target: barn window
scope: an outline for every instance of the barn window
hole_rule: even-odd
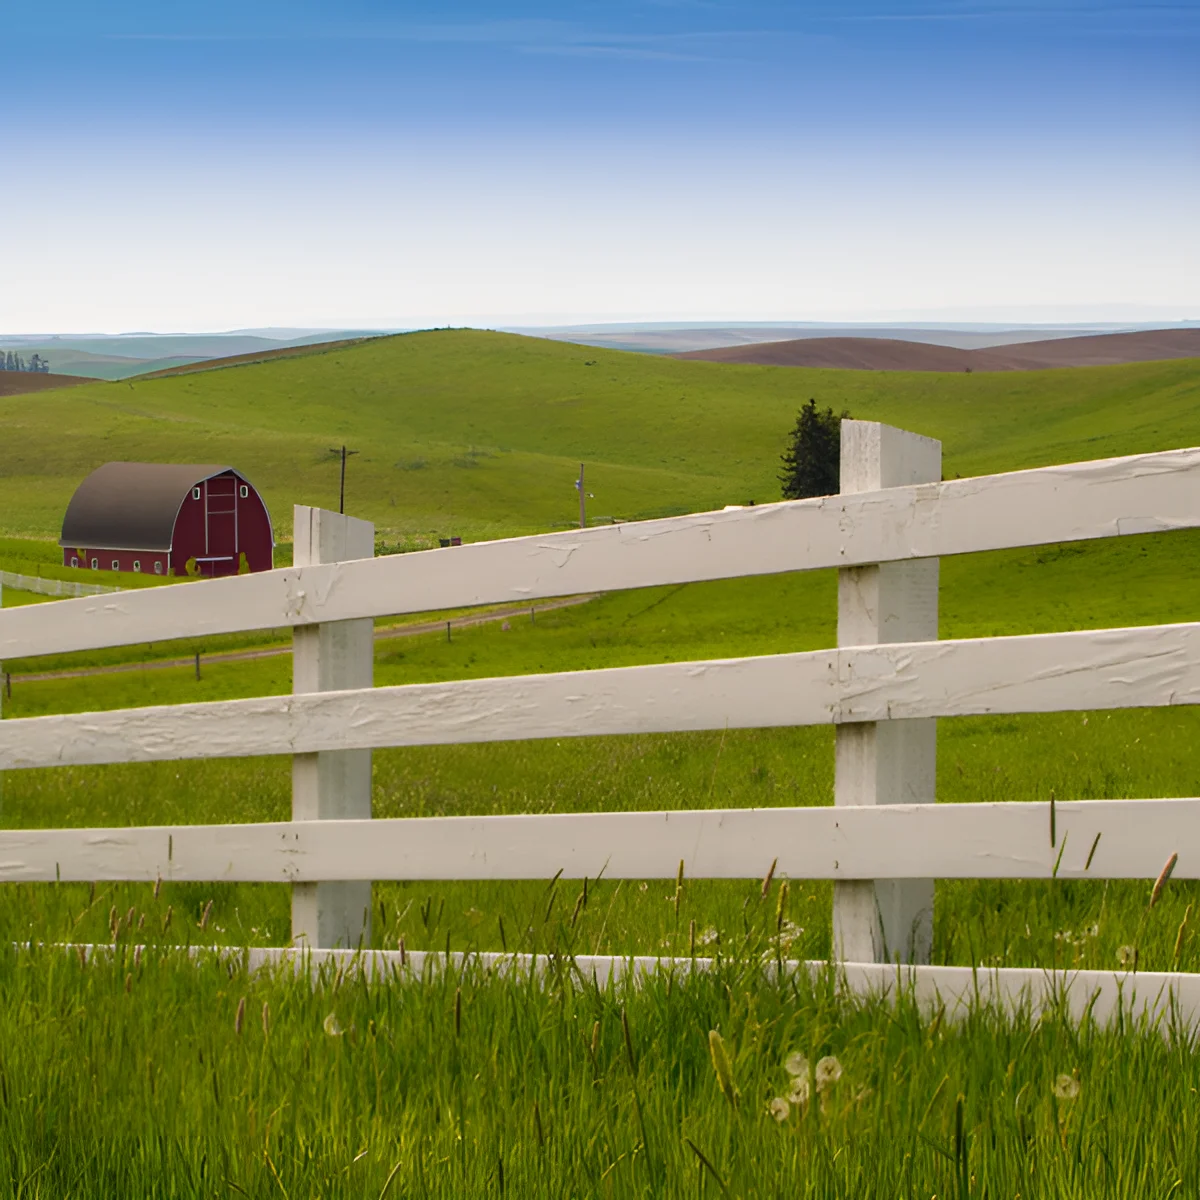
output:
[[[78,557],[74,555],[71,559],[71,567],[78,567]]]
[[[248,485],[242,484],[239,489],[239,494],[241,498],[248,498]]]
[[[118,571],[120,568],[119,560],[112,560],[112,571]]]
[[[133,572],[140,572],[141,569],[140,564],[140,560],[134,560],[133,565]]]
[[[192,493],[193,499],[198,500],[201,498],[201,489],[198,485],[192,489]]]
[[[161,575],[162,573],[162,565],[161,561],[156,561],[154,565],[155,567],[155,573]]]
[[[98,569],[98,558],[91,558],[91,569]]]

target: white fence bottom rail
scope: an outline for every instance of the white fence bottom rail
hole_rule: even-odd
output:
[[[924,1011],[944,1006],[948,1018],[959,1018],[983,1004],[1014,1012],[1026,1007],[1036,1014],[1060,1005],[1077,1021],[1089,1016],[1102,1026],[1118,1018],[1156,1022],[1164,1035],[1174,1030],[1191,1035],[1200,1029],[1200,974],[1086,970],[835,963],[836,985],[843,995],[891,997],[909,993]],[[563,957],[509,953],[381,950],[299,949],[288,947],[209,947],[167,948],[166,952],[197,961],[211,956],[253,972],[288,967],[298,975],[363,973],[370,978],[417,982],[448,965],[456,969],[479,967],[492,972],[522,975],[564,969],[602,988],[632,972],[635,979],[662,972],[709,971],[715,963],[712,958],[582,955]],[[51,948],[90,957],[142,954],[147,948],[128,945],[56,944]],[[832,968],[829,962],[784,960],[786,972],[807,972],[815,981]]]

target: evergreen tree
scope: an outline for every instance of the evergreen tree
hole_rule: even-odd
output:
[[[779,476],[784,500],[836,494],[840,486],[840,421],[851,416],[847,411],[836,416],[831,407],[822,412],[817,407],[815,399],[810,399],[801,409],[789,438],[787,450],[781,457],[783,471]]]

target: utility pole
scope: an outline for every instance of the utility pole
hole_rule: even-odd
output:
[[[358,454],[359,450],[347,450],[347,446],[343,445],[340,448],[341,467],[340,476],[339,507],[339,513],[344,515],[345,478],[346,470],[346,462],[348,455]],[[331,453],[339,453],[338,448],[330,448]]]

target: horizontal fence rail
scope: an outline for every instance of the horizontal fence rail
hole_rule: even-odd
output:
[[[51,766],[177,760],[525,739],[834,724],[920,718],[1200,704],[1200,623],[951,641],[899,643],[747,658],[409,685],[0,721],[0,770]]]
[[[963,804],[711,810],[306,821],[258,824],[0,831],[0,881],[316,882],[354,880],[509,880],[549,878],[675,879],[679,869],[696,878],[759,878],[775,864],[775,874],[794,879],[1155,879],[1175,854],[1174,879],[1200,879],[1200,799]]]
[[[1200,449],[1194,448],[993,475],[506,540],[388,557],[302,567],[0,612],[0,660],[123,645],[503,602],[523,603],[558,596],[812,569],[839,568],[998,549],[1171,530],[1200,525]]]
[[[28,575],[0,570],[0,586],[30,593],[62,598],[83,597],[112,594],[123,590],[114,586],[93,584]]]
[[[954,1022],[985,1005],[1039,1014],[1064,1009],[1076,1022],[1088,1016],[1102,1026],[1116,1021],[1145,1020],[1165,1037],[1200,1026],[1200,975],[1158,972],[979,966],[902,965],[791,960],[763,963],[768,976],[807,974],[815,983],[830,976],[840,993],[893,999],[906,994],[925,1012],[941,1011]],[[518,979],[568,975],[603,988],[630,976],[636,982],[657,974],[679,977],[715,969],[717,961],[707,956],[687,957],[588,955],[557,956],[517,953],[401,950],[297,949],[286,947],[142,947],[141,954],[185,957],[198,964],[216,960],[232,971],[286,971],[335,984],[359,977],[403,983],[435,979],[448,969],[468,973],[475,970]],[[65,952],[90,961],[136,958],[140,947],[128,944],[56,944],[32,946],[26,943],[17,948],[32,953]]]
[[[1102,1026],[1116,1021],[1145,1020],[1167,1038],[1200,1026],[1200,975],[1158,972],[979,966],[903,965],[790,960],[763,963],[768,976],[807,974],[815,983],[830,976],[840,993],[893,999],[906,994],[925,1012],[941,1011],[954,1022],[986,1005],[1037,1014],[1063,1009],[1077,1022],[1088,1016]],[[31,953],[66,952],[89,961],[133,958],[141,954],[185,957],[198,965],[215,960],[231,971],[285,971],[338,985],[343,979],[360,977],[401,983],[433,980],[448,969],[467,973],[478,969],[493,975],[520,979],[568,975],[603,988],[630,976],[636,982],[657,974],[678,977],[714,970],[718,962],[707,956],[687,957],[588,955],[557,956],[517,953],[401,950],[297,949],[286,947],[150,947],[125,944],[57,944],[32,946],[26,943],[17,948]]]

